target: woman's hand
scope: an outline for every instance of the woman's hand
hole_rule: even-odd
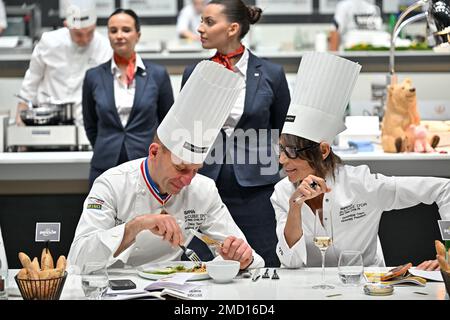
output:
[[[312,175],[305,177],[290,198],[290,206],[300,206],[305,201],[316,197],[321,194],[330,192],[332,190],[326,185],[326,181],[322,178]]]

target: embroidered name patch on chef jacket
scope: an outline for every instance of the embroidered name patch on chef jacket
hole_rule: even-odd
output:
[[[342,223],[357,220],[362,218],[366,216],[366,212],[364,211],[367,206],[366,202],[362,203],[352,204],[350,205],[345,207],[341,207],[339,212],[339,216],[341,220]]]
[[[189,210],[184,210],[185,230],[193,229],[197,229],[202,225],[206,218],[206,214],[202,213],[198,213],[193,209],[187,209]]]

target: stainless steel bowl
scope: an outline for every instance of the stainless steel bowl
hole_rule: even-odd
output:
[[[69,125],[73,124],[73,116],[72,111],[73,103],[66,103],[62,104],[42,104],[41,106],[32,108],[33,109],[22,110],[20,113],[21,118],[25,125],[30,126],[57,125]]]
[[[61,121],[61,112],[59,108],[51,107],[45,106],[47,107],[37,107],[32,109],[22,110],[20,113],[21,118],[25,125],[29,126],[46,125],[58,125]]]

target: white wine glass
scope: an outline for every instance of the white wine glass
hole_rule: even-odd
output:
[[[321,284],[315,285],[311,288],[316,289],[334,289],[334,286],[325,283],[325,257],[327,249],[332,245],[333,241],[333,233],[332,222],[331,218],[329,214],[323,214],[326,212],[321,209],[317,209],[315,213],[314,230],[313,239],[314,243],[319,250],[321,254],[322,268],[322,279]],[[329,224],[325,227],[322,220],[329,221]]]
[[[106,264],[101,262],[88,262],[83,265],[81,273],[82,288],[86,297],[90,300],[101,300],[103,295],[107,290],[109,285],[109,281],[107,271]]]

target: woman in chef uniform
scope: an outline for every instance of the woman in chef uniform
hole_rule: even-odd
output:
[[[277,141],[290,101],[290,95],[284,71],[281,66],[259,58],[249,51],[241,42],[249,30],[250,26],[259,20],[262,12],[260,8],[246,5],[240,0],[213,0],[208,3],[202,14],[202,21],[198,30],[200,34],[203,48],[218,50],[211,60],[223,65],[238,74],[246,83],[224,126],[216,146],[217,154],[228,155],[223,158],[207,162],[200,172],[215,180],[221,196],[239,227],[241,228],[252,246],[264,259],[267,266],[279,266],[279,261],[275,253],[276,240],[275,225],[275,215],[269,199],[273,191],[274,184],[280,180],[277,157],[272,147],[272,139]],[[260,136],[258,145],[251,145],[245,142],[243,137],[249,132],[268,133],[268,138]],[[252,163],[239,163],[240,151],[242,158],[249,159],[255,158],[259,160]],[[269,165],[263,163],[260,157],[261,153],[270,155]],[[187,80],[194,66],[190,66],[184,72],[183,83]],[[234,157],[228,157],[234,150]],[[228,143],[228,148],[221,149]]]
[[[366,165],[356,167],[343,165],[338,156],[333,153],[330,146],[336,135],[344,130],[343,115],[361,67],[357,64],[336,56],[325,53],[307,53],[302,57],[292,101],[286,119],[280,140],[280,163],[288,176],[275,186],[271,201],[276,213],[278,242],[276,251],[283,265],[294,268],[306,266],[310,267],[322,265],[320,252],[313,242],[314,219],[316,210],[320,208],[329,219],[321,217],[322,227],[328,230],[333,228],[333,243],[326,253],[326,266],[336,266],[340,252],[344,250],[361,250],[365,266],[382,266],[383,262],[377,249],[377,236],[382,212],[414,206],[422,202],[428,204],[437,203],[441,217],[450,219],[450,180],[442,178],[422,177],[389,177],[379,174],[373,174]],[[427,264],[430,269],[437,267],[437,263]],[[351,219],[351,214],[359,218]]]
[[[117,9],[108,19],[108,34],[111,46],[114,52],[112,59],[105,63],[88,71],[83,84],[83,97],[82,101],[84,124],[87,136],[94,149],[89,179],[90,186],[99,175],[110,168],[127,161],[145,156],[152,140],[157,127],[164,117],[173,103],[173,93],[169,76],[165,68],[161,66],[142,59],[135,49],[141,35],[139,19],[135,12],[131,10]]]

